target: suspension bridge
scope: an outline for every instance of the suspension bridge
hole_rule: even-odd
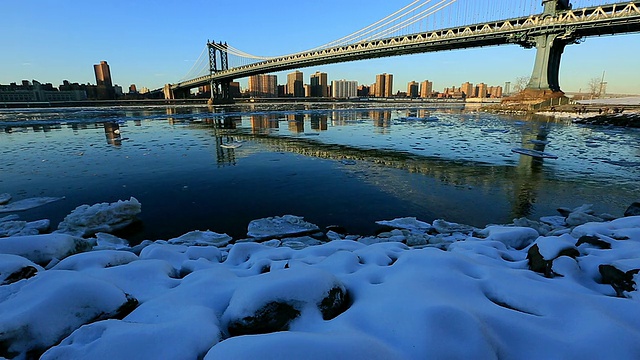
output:
[[[229,85],[233,80],[255,75],[313,66],[401,55],[490,46],[514,44],[527,48],[536,48],[536,55],[533,70],[525,91],[541,97],[563,96],[558,79],[561,56],[566,45],[579,43],[587,37],[640,32],[640,1],[599,4],[603,0],[581,0],[589,6],[577,8],[567,0],[523,0],[505,7],[492,8],[485,2],[473,0],[416,0],[384,18],[352,34],[310,50],[274,57],[255,56],[233,47],[225,42],[208,42],[201,55],[187,75],[180,82],[165,85],[165,98],[183,98],[193,88],[207,85],[211,86],[211,98],[226,99],[230,98]]]

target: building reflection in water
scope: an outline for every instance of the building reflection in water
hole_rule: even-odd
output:
[[[361,113],[352,111],[333,111],[331,114],[332,126],[341,126],[345,125],[349,122],[354,122],[358,120]]]
[[[369,116],[373,121],[374,126],[379,129],[376,131],[379,133],[387,133],[389,128],[391,124],[391,114],[392,114],[391,110],[369,110]]]
[[[106,136],[107,144],[113,145],[118,147],[121,146],[122,141],[119,124],[116,122],[107,122],[103,123],[105,135]]]
[[[292,133],[303,133],[304,131],[304,115],[302,114],[288,114],[287,117],[289,131]]]
[[[324,114],[323,114],[311,114],[310,117],[311,129],[314,130],[327,131],[328,115]]]
[[[277,129],[279,126],[279,120],[278,115],[272,114],[267,115],[250,115],[250,121],[253,134],[254,133],[268,133],[268,129]]]

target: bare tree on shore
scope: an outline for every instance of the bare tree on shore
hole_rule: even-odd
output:
[[[587,84],[587,88],[590,96],[593,97],[600,97],[601,93],[601,79],[597,77],[590,78]]]
[[[529,77],[525,76],[519,76],[521,77],[517,77],[513,83],[513,93],[518,93],[524,90],[526,87],[529,81]]]

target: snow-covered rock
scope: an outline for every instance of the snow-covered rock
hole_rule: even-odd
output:
[[[25,357],[27,353],[36,354],[43,351],[57,343],[82,325],[93,321],[119,315],[129,307],[133,307],[136,302],[116,286],[76,272],[48,270],[25,281],[6,286],[0,291],[0,341],[4,346],[0,350],[0,356],[9,357],[19,356]]]
[[[43,235],[23,236],[0,238],[0,254],[10,254],[22,256],[38,264],[46,264],[55,259],[62,259],[70,255],[80,252],[89,250],[94,244],[84,239],[66,234],[41,234]]]
[[[5,254],[0,254],[0,285],[7,285],[33,276],[38,272],[44,270],[42,267],[23,257],[15,255]]]
[[[476,233],[487,240],[492,240],[501,242],[508,246],[519,250],[524,248],[531,244],[540,235],[534,228],[525,227],[501,226],[495,225],[493,226],[489,226],[484,229],[476,231]]]
[[[59,225],[57,232],[70,234],[76,236],[86,237],[99,232],[112,232],[124,228],[133,222],[141,211],[141,204],[133,196],[128,200],[120,200],[114,203],[101,203],[93,205],[83,205],[79,206],[68,215],[64,219]]]
[[[285,215],[281,217],[274,217],[252,220],[248,226],[248,236],[255,238],[263,239],[276,238],[304,234],[319,230],[318,226],[305,221],[303,217],[289,215]]]
[[[346,290],[343,284],[334,276],[330,273],[319,269],[304,266],[293,269],[285,269],[263,274],[244,280],[236,290],[231,298],[229,305],[222,317],[223,323],[227,325],[229,333],[233,335],[266,333],[288,329],[291,321],[305,313],[314,312],[326,319],[334,318],[345,304]]]
[[[69,256],[52,267],[52,270],[75,270],[80,271],[93,268],[104,268],[122,265],[138,260],[138,256],[128,251],[108,250],[104,250],[102,251],[97,251],[81,253]]]

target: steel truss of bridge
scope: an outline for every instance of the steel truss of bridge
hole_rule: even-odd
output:
[[[484,23],[444,29],[357,43],[277,57],[247,65],[215,71],[211,74],[171,85],[171,90],[190,88],[209,84],[213,82],[224,83],[239,78],[260,74],[320,65],[409,54],[510,44],[518,44],[527,48],[540,47],[540,36],[554,35],[552,42],[556,39],[575,44],[585,37],[640,32],[640,1],[625,2],[578,9],[569,9],[552,14],[546,13]]]

